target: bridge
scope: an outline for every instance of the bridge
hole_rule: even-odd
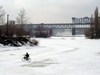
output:
[[[44,24],[46,23],[36,24],[29,24],[23,25],[24,29],[31,32],[32,35],[34,35],[35,29],[39,27],[44,28],[50,30],[48,29],[52,29],[53,35],[54,36],[61,36],[74,35],[83,35],[87,29],[88,30],[90,27],[90,26],[92,18],[87,17],[79,18],[72,17],[72,23],[52,23]],[[17,25],[19,27],[22,25]]]
[[[40,24],[29,24],[23,25],[24,29],[31,32],[33,35],[34,33],[36,28],[39,27],[45,28],[48,29],[52,29],[53,35],[54,36],[62,36],[60,35],[64,36],[67,36],[67,33],[69,36],[69,32],[71,36],[72,34],[76,35],[80,35],[84,34],[85,31],[90,28],[90,23],[58,23],[46,24],[42,23]],[[22,25],[17,25],[17,27],[20,27]]]

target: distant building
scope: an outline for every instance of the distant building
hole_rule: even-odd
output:
[[[9,25],[15,25],[15,21],[11,20],[9,23]]]

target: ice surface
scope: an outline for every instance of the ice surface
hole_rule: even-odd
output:
[[[84,37],[52,37],[50,38],[45,39],[43,38],[36,38],[39,42],[39,46],[30,47],[30,46],[15,47],[5,46],[0,45],[0,75],[100,75],[100,40],[93,40],[87,39]],[[26,61],[24,62],[21,60],[23,56],[27,51],[30,54],[31,62]]]

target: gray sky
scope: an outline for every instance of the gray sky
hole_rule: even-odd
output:
[[[28,17],[29,17],[31,23],[62,23],[71,22],[71,18],[74,17],[78,17],[91,16],[91,13],[92,15],[97,5],[98,9],[100,6],[100,0],[0,0],[0,6],[3,6],[4,10],[5,8],[6,14],[9,14],[10,15],[10,19],[11,19],[15,20],[20,9],[24,8],[26,10],[27,16]]]

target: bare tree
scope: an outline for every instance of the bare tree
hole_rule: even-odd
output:
[[[0,6],[0,25],[4,25],[5,21],[4,15],[5,17],[5,12],[2,6]]]
[[[28,18],[27,18],[25,9],[24,8],[20,10],[18,14],[18,17],[16,19],[17,23],[23,25],[21,24],[26,24],[28,22]]]
[[[18,32],[16,34],[19,36],[23,36],[27,34],[26,30],[24,28],[24,24],[27,24],[29,19],[28,19],[26,15],[27,15],[25,9],[24,8],[20,10],[18,14],[18,17],[16,18],[17,24],[21,25],[20,26],[19,30],[15,32]],[[19,33],[19,31],[20,31],[20,32]]]

